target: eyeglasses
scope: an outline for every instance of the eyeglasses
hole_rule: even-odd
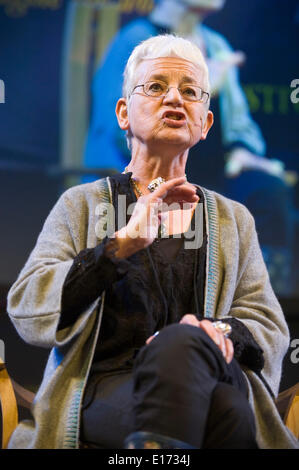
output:
[[[135,86],[131,94],[134,94],[134,92],[137,88],[142,87],[144,94],[151,97],[158,98],[165,97],[168,93],[171,88],[177,88],[184,101],[194,102],[198,102],[207,103],[210,95],[204,91],[198,86],[187,84],[183,85],[179,87],[169,87],[165,82],[157,81],[149,81],[144,84]]]

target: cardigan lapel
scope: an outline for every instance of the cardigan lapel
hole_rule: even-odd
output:
[[[212,192],[204,188],[201,188],[205,196],[205,207],[204,207],[206,219],[207,245],[206,268],[205,300],[204,309],[204,316],[208,318],[216,317],[216,306],[218,295],[220,276],[219,247],[219,218],[215,198]]]

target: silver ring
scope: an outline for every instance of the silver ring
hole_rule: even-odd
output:
[[[158,177],[152,181],[151,182],[148,186],[148,189],[152,192],[156,190],[161,184],[165,182],[165,179],[161,177]]]
[[[231,334],[232,330],[232,327],[227,323],[221,321],[217,321],[212,323],[213,327],[220,332],[226,337],[227,337]]]

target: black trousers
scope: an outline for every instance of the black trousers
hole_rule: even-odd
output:
[[[149,345],[142,348],[135,359],[133,370],[115,372],[93,381],[93,385],[85,396],[82,409],[81,430],[80,440],[89,447],[121,449],[128,434],[137,431],[150,431],[186,442],[197,448],[244,448],[257,448],[255,437],[255,422],[253,413],[247,399],[247,386],[239,365],[234,359],[230,364],[226,363],[220,350],[208,335],[202,329],[189,325],[172,324],[162,329]]]

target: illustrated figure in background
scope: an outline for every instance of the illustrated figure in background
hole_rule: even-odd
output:
[[[289,189],[284,180],[285,175],[282,161],[266,159],[266,144],[259,127],[252,119],[246,98],[239,81],[238,68],[245,58],[243,53],[234,51],[222,35],[202,23],[207,15],[220,10],[225,5],[225,0],[161,0],[148,17],[135,20],[123,27],[110,45],[95,75],[92,88],[92,109],[90,126],[87,137],[83,166],[90,167],[112,168],[120,171],[129,162],[129,152],[124,135],[118,127],[113,110],[121,90],[120,74],[131,52],[137,43],[149,37],[165,32],[173,32],[189,39],[199,46],[206,58],[211,79],[212,109],[215,115],[219,116],[220,127],[213,132],[214,146],[207,143],[200,148],[196,146],[191,150],[187,170],[188,175],[210,188],[224,193],[228,196],[245,204],[251,211],[255,218],[262,248],[275,291],[283,295],[291,291],[291,265],[294,228]],[[106,89],[107,78],[113,76],[113,87]]]
[[[222,137],[223,144],[226,149],[233,145],[227,167],[227,175],[235,175],[239,173],[245,168],[262,168],[272,174],[282,174],[282,163],[256,158],[265,154],[266,146],[261,131],[250,115],[247,101],[240,85],[236,66],[245,61],[242,53],[233,51],[223,36],[206,26],[202,22],[206,15],[222,8],[225,0],[161,0],[147,19],[138,19],[126,25],[119,33],[110,46],[95,76],[93,84],[93,102],[90,128],[86,146],[85,165],[92,167],[98,162],[99,149],[105,148],[105,154],[101,156],[102,166],[120,169],[128,162],[129,153],[123,135],[120,131],[114,117],[106,114],[116,102],[121,86],[121,80],[114,81],[115,87],[113,91],[104,90],[102,84],[106,76],[112,71],[116,74],[121,70],[135,44],[148,37],[155,35],[162,30],[168,30],[193,40],[200,47],[207,59],[211,81],[211,96],[219,96]]]
[[[283,313],[272,289],[259,246],[253,218],[245,206],[187,180],[185,173],[190,147],[205,141],[213,124],[213,114],[210,108],[208,70],[200,49],[190,41],[170,34],[151,38],[137,46],[130,57],[125,70],[123,91],[116,105],[117,122],[129,139],[132,158],[123,172],[93,182],[72,187],[63,193],[49,214],[30,257],[9,292],[7,307],[12,321],[22,338],[31,344],[51,348],[48,363],[32,409],[34,419],[21,422],[14,432],[9,443],[9,448],[97,448],[101,449],[134,448],[298,448],[298,442],[280,418],[274,400],[278,393],[283,359],[289,345],[289,332]],[[106,92],[114,86],[112,75],[105,85]]]

